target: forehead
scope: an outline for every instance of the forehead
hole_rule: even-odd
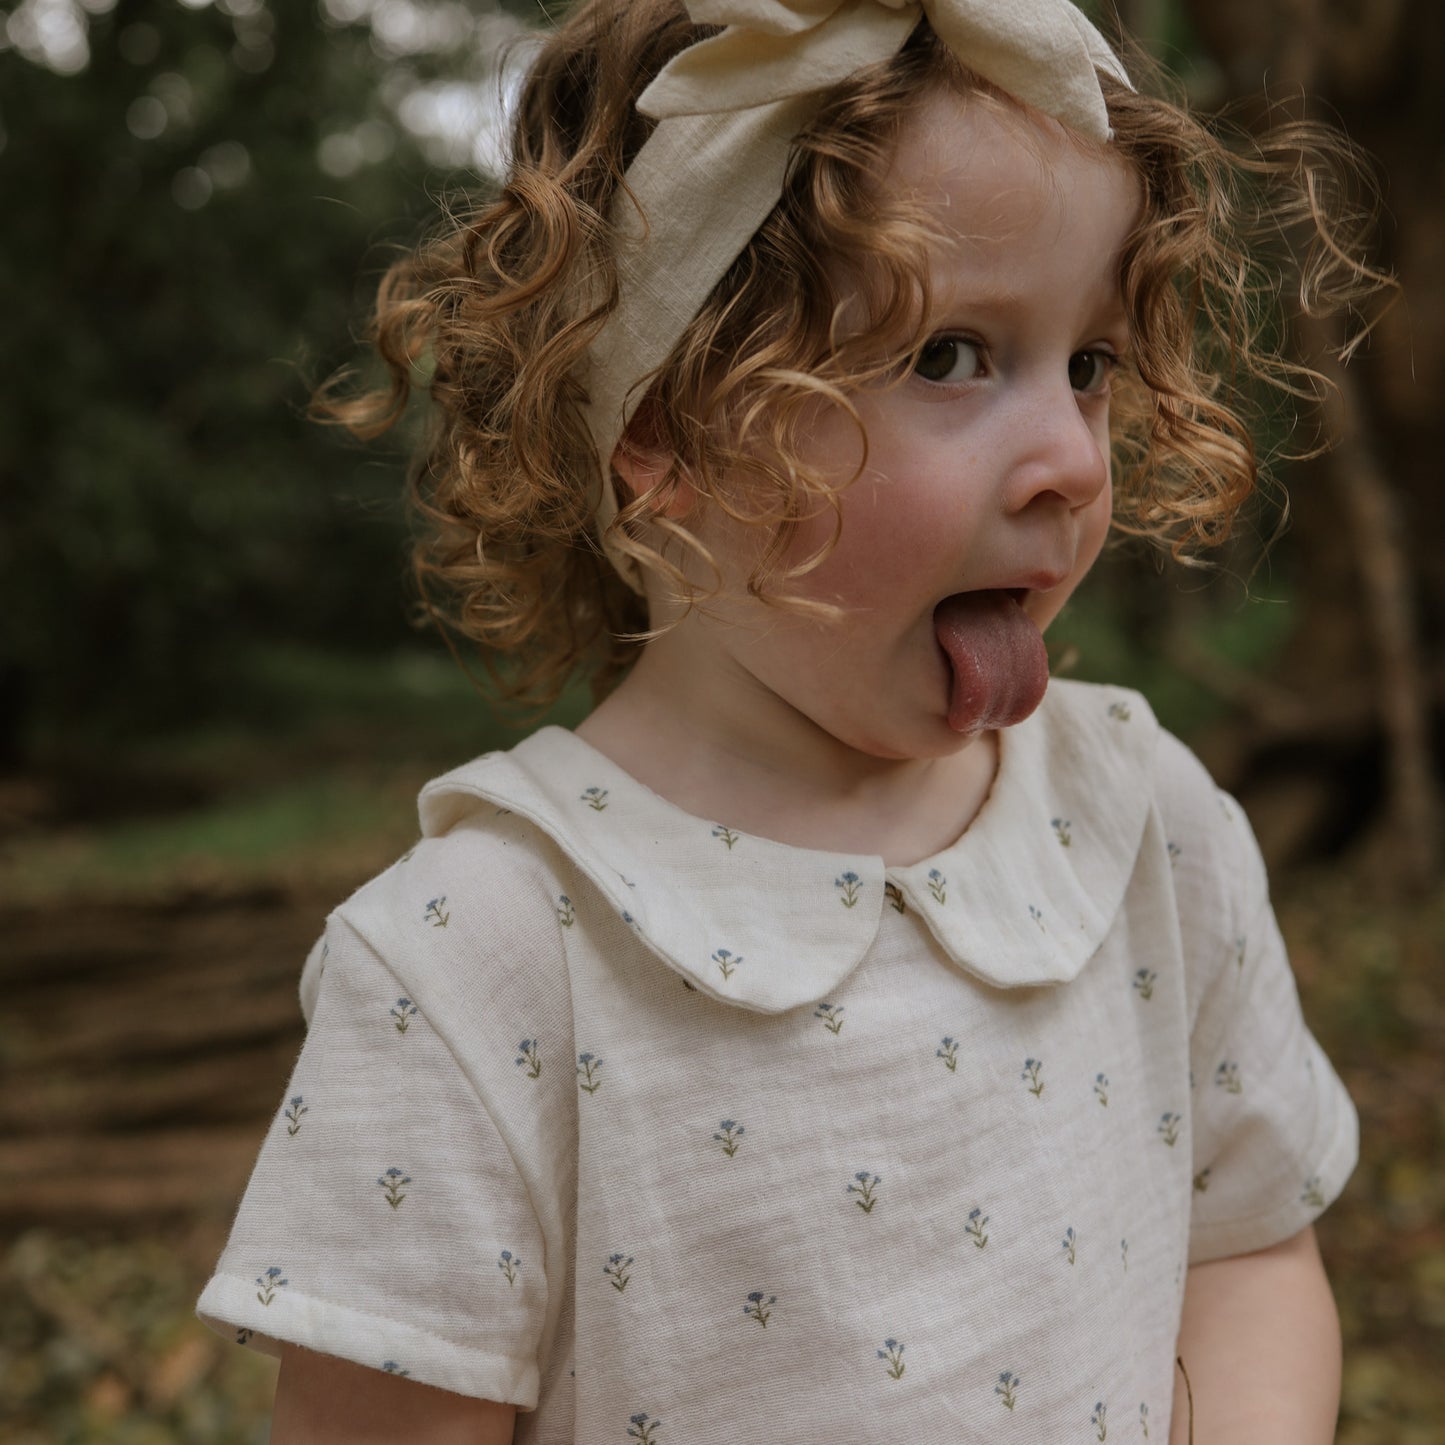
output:
[[[1054,259],[1066,266],[1088,256],[1104,264],[1114,276],[1117,257],[1142,208],[1142,189],[1132,167],[1106,147],[1078,139],[1054,120],[989,95],[936,89],[926,94],[905,120],[882,188],[888,197],[925,208],[933,227],[973,266]]]

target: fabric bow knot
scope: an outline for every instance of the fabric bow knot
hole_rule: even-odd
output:
[[[655,118],[744,110],[818,91],[840,82],[865,65],[885,60],[898,50],[924,14],[943,43],[968,67],[1005,91],[1096,140],[1107,140],[1110,125],[1095,71],[1100,68],[1127,85],[1127,76],[1107,43],[1070,0],[820,0],[687,0],[686,8],[694,23],[726,26],[722,32],[682,51],[665,67],[639,99],[638,109]]]

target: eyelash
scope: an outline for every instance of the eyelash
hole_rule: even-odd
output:
[[[960,382],[950,383],[945,380],[937,380],[921,375],[920,366],[928,349],[942,345],[965,346],[973,348],[978,356],[980,372],[987,373],[986,348],[980,340],[971,336],[945,334],[928,340],[920,349],[911,370],[930,386],[964,385],[977,378],[971,376]],[[1103,374],[1097,382],[1087,388],[1075,388],[1078,394],[1086,396],[1100,395],[1107,390],[1107,385],[1122,364],[1122,358],[1110,348],[1105,346],[1085,347],[1070,356],[1070,366],[1077,359],[1091,357],[1103,361]]]

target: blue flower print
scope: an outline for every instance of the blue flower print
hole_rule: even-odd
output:
[[[395,1375],[399,1377],[410,1377],[410,1370],[402,1367],[394,1360],[386,1360],[381,1367],[384,1373]]]
[[[1157,980],[1157,973],[1146,968],[1141,968],[1136,971],[1132,984],[1134,989],[1144,1001],[1152,1001],[1154,985]]]
[[[989,1217],[982,1212],[981,1208],[975,1207],[969,1211],[966,1226],[966,1233],[973,1241],[976,1248],[981,1249],[986,1247],[989,1237],[987,1231],[989,1223]]]
[[[1071,833],[1071,820],[1056,817],[1051,820],[1051,824],[1060,845],[1066,848],[1071,847],[1072,840]]]
[[[580,796],[580,800],[595,811],[599,812],[604,810],[608,805],[608,790],[595,786],[586,788]]]
[[[1139,1409],[1140,1419],[1140,1425],[1143,1438],[1147,1440],[1150,1436],[1149,1427],[1149,1409],[1147,1403],[1141,1402]]]
[[[1028,1058],[1025,1062],[1020,1077],[1028,1086],[1028,1091],[1037,1098],[1041,1097],[1046,1086],[1041,1076],[1044,1061],[1032,1058]]]
[[[1243,936],[1237,936],[1234,941],[1236,967],[1242,970],[1245,964],[1247,948],[1247,939]]]
[[[947,884],[946,877],[936,868],[930,870],[927,877],[927,885],[930,893],[938,904],[946,904]]]
[[[597,1072],[602,1067],[604,1060],[588,1052],[578,1054],[578,1067],[579,1089],[592,1095],[600,1088],[601,1082]]]
[[[535,1079],[539,1077],[542,1070],[539,1048],[539,1041],[535,1039],[524,1039],[518,1043],[518,1056],[514,1061],[517,1066],[524,1067],[528,1078]]]
[[[1046,927],[1043,914],[1034,904],[1028,904],[1028,912],[1031,919],[1042,932]]]
[[[1127,704],[1121,701],[1116,701],[1110,705],[1107,711],[1110,718],[1120,722],[1127,722],[1132,718],[1131,710]]]
[[[1076,1264],[1077,1237],[1075,1229],[1071,1226],[1067,1229],[1062,1239],[1062,1250],[1069,1265]]]
[[[859,1196],[853,1201],[865,1214],[871,1214],[878,1200],[876,1191],[881,1183],[881,1178],[865,1170],[857,1172],[854,1176],[854,1182],[846,1186],[846,1194]]]
[[[639,1413],[631,1416],[627,1436],[639,1442],[639,1445],[653,1445],[658,1438],[656,1433],[661,1427],[661,1421],[652,1420],[647,1413]]]
[[[630,1270],[634,1262],[633,1257],[618,1253],[610,1254],[602,1272],[615,1291],[624,1292],[631,1277]]]
[[[957,1072],[958,1041],[949,1036],[944,1036],[939,1047],[935,1052],[936,1057],[943,1060],[946,1067],[950,1072]]]
[[[426,907],[424,917],[435,927],[446,927],[449,922],[450,915],[445,908],[447,898],[443,895],[429,901]]]
[[[1101,1106],[1107,1107],[1109,1102],[1109,1092],[1110,1082],[1106,1074],[1102,1073],[1096,1074],[1093,1090]]]
[[[498,1260],[498,1267],[508,1282],[509,1287],[513,1287],[523,1262],[509,1250],[503,1249],[500,1253]]]
[[[894,1380],[901,1379],[906,1369],[902,1356],[905,1348],[904,1344],[891,1338],[884,1341],[882,1349],[877,1350],[877,1357],[887,1363],[887,1375]]]
[[[1107,1440],[1107,1427],[1106,1420],[1107,1412],[1106,1405],[1102,1401],[1097,1403],[1090,1417],[1090,1424],[1094,1426],[1097,1440],[1101,1442]]]
[[[407,1032],[411,1022],[418,1014],[417,1006],[408,998],[401,997],[390,1011],[390,1015],[394,1020],[397,1031],[403,1034]]]
[[[1015,1408],[1017,1401],[1017,1392],[1021,1383],[1020,1378],[1008,1370],[1000,1373],[997,1383],[994,1388],[994,1393],[1000,1396],[1004,1405],[1011,1411]]]
[[[1182,854],[1182,848],[1174,842],[1171,841],[1167,843],[1167,852],[1171,866],[1177,863]]]
[[[723,1152],[729,1159],[737,1153],[745,1130],[743,1125],[732,1120],[720,1120],[719,1128],[720,1132],[714,1132],[713,1139],[723,1144]]]
[[[384,1192],[388,1203],[393,1211],[398,1210],[406,1195],[402,1192],[405,1185],[412,1184],[412,1179],[400,1168],[392,1167],[387,1169],[377,1182]]]
[[[845,1021],[843,1017],[844,1011],[844,1006],[827,1003],[820,1003],[814,1012],[814,1016],[823,1020],[824,1027],[836,1036],[840,1033]]]
[[[1129,1242],[1127,1238],[1123,1238],[1120,1242],[1121,1256],[1122,1264],[1124,1272],[1128,1273]]]
[[[1239,1066],[1236,1062],[1226,1061],[1220,1063],[1215,1073],[1214,1080],[1216,1086],[1222,1088],[1225,1092],[1236,1095],[1241,1094],[1243,1089]]]
[[[271,1265],[255,1282],[259,1288],[257,1297],[262,1306],[269,1306],[273,1301],[276,1290],[287,1287],[289,1281],[282,1277],[283,1271],[281,1267]]]
[[[730,979],[737,968],[744,961],[741,956],[736,956],[726,949],[718,949],[711,955],[711,959],[718,967],[725,981]]]
[[[739,839],[739,834],[724,825],[718,824],[712,830],[712,836],[723,842],[728,851],[731,851]]]
[[[1179,1114],[1174,1112],[1166,1112],[1161,1117],[1157,1128],[1157,1132],[1167,1146],[1172,1148],[1177,1144],[1183,1120]]]
[[[1308,1207],[1316,1209],[1324,1209],[1326,1202],[1319,1176],[1315,1175],[1306,1179],[1300,1198]]]
[[[576,917],[574,906],[568,895],[559,895],[555,909],[560,924],[564,927],[572,927]]]
[[[309,1111],[302,1095],[292,1096],[284,1115],[288,1122],[288,1135],[295,1136],[301,1131],[301,1117]]]
[[[844,907],[852,909],[858,901],[861,882],[860,876],[851,870],[843,873],[839,878],[835,879],[835,888],[841,891],[841,901]]]
[[[753,1291],[748,1294],[746,1303],[743,1308],[744,1314],[756,1320],[762,1327],[766,1328],[768,1320],[771,1316],[771,1307],[776,1304],[776,1296],[765,1296],[762,1291]]]

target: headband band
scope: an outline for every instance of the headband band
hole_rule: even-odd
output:
[[[1088,137],[1106,141],[1111,134],[1098,69],[1129,85],[1128,77],[1104,38],[1069,0],[684,0],[691,20],[727,28],[677,54],[638,99],[638,110],[659,122],[625,174],[632,200],[619,196],[613,219],[617,226],[619,302],[588,351],[586,418],[602,471],[597,529],[608,557],[633,590],[642,591],[639,567],[606,533],[617,511],[609,460],[652,376],[667,358],[707,297],[779,201],[793,141],[817,110],[822,93],[858,70],[896,55],[924,15],[949,50],[979,76]]]

